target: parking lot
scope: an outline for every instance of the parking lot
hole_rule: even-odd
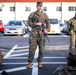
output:
[[[66,58],[68,54],[69,44],[69,36],[65,35],[48,35],[48,37],[50,40],[50,41],[49,43],[47,39],[46,38],[46,43],[44,57],[42,62],[43,66],[41,69],[37,67],[38,63],[37,62],[38,52],[39,50],[37,46],[37,50],[36,50],[33,62],[31,69],[28,69],[26,68],[28,56],[29,48],[28,40],[29,34],[27,34],[23,36],[1,36],[0,42],[1,50],[3,54],[3,64],[4,65],[0,66],[0,74],[2,71],[6,71],[10,75],[18,74],[19,75],[23,74],[24,75],[44,75],[48,74],[46,75],[51,75],[58,66],[66,66],[67,64],[67,60]],[[5,44],[3,43],[2,42],[6,42],[5,43]],[[6,44],[7,42],[9,43],[7,44]],[[4,48],[5,46],[5,50]]]

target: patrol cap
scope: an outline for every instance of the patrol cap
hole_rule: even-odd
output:
[[[42,6],[43,4],[43,2],[38,1],[37,4],[38,6]]]

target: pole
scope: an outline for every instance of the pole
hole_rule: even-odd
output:
[[[61,3],[61,24],[62,22],[62,1]]]
[[[16,3],[14,1],[14,20],[16,20]]]

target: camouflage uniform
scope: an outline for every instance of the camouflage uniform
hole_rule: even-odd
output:
[[[68,25],[68,30],[71,37],[70,38],[70,50],[75,49],[76,47],[76,21],[75,17],[74,17],[70,19]]]
[[[45,40],[45,36],[42,30],[39,29],[41,28],[35,25],[36,20],[33,18],[36,17],[40,20],[40,22],[44,23],[42,22],[46,23],[46,28],[48,32],[50,29],[50,25],[48,16],[46,15],[47,14],[42,11],[41,12],[35,11],[36,12],[32,12],[29,16],[28,21],[29,26],[33,29],[32,30],[30,34],[29,41],[29,51],[28,62],[32,62],[33,58],[34,58],[34,54],[38,44],[39,46],[39,55],[37,61],[39,62],[40,61],[41,63],[44,53]]]

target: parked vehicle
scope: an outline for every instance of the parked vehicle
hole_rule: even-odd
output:
[[[68,26],[68,22],[69,21],[65,22],[63,29],[63,32],[67,34],[68,34],[68,30],[67,26],[68,28],[67,24]]]
[[[47,33],[50,34],[60,34],[61,33],[60,29],[60,25],[58,21],[58,19],[50,19],[50,26],[51,24],[50,32]]]
[[[25,33],[25,23],[24,25],[23,21],[15,20],[16,21],[13,20],[11,21],[9,21],[6,26],[4,31],[4,35],[24,35]]]
[[[0,24],[0,32],[4,33],[5,26],[1,21]]]
[[[32,30],[30,26],[29,27],[28,23],[25,24],[25,29],[26,33],[31,31]]]
[[[60,26],[60,31],[63,32],[64,24],[61,23]]]

